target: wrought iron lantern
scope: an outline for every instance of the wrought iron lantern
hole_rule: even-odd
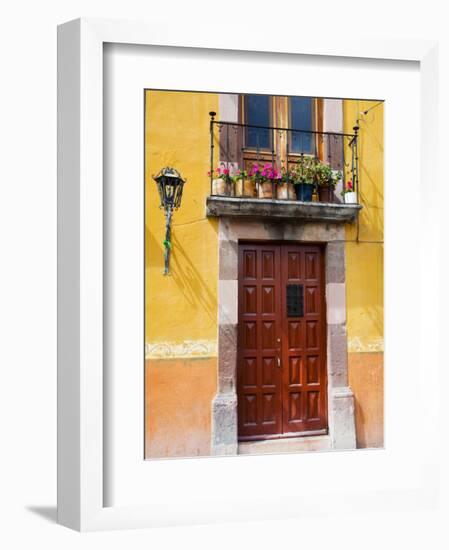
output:
[[[177,210],[180,206],[182,197],[183,187],[186,181],[176,169],[170,167],[166,167],[161,169],[156,176],[152,176],[157,185],[160,201],[160,208],[164,209],[166,220],[166,231],[164,243],[164,275],[169,274],[169,266],[170,252],[172,247],[171,242],[171,222],[173,210]]]

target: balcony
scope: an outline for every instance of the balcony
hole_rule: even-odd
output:
[[[305,222],[350,223],[354,222],[362,206],[358,204],[342,204],[298,201],[296,200],[229,197],[215,195],[207,197],[206,204],[206,216],[211,217],[219,217],[223,216],[230,217],[261,218],[268,220],[294,220]]]
[[[354,134],[260,126],[215,120],[215,113],[210,113],[210,195],[206,201],[206,215],[212,217],[239,217],[290,221],[338,223],[351,223],[355,221],[361,208],[358,199],[358,128],[354,127]],[[297,185],[304,176],[304,167],[308,167],[307,185]],[[350,194],[342,193],[348,179],[352,188]],[[218,167],[213,166],[218,156]],[[302,190],[308,188],[307,194]]]

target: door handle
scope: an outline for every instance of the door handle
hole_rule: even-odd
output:
[[[277,356],[277,365],[280,369],[281,365],[281,361],[279,356]]]

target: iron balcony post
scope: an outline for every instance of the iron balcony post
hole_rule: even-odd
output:
[[[274,175],[274,146],[275,148],[274,140],[275,136],[274,134],[274,130],[272,127],[271,133],[272,157],[272,172],[271,170],[272,178],[272,194],[273,198],[276,198],[276,193]]]
[[[256,138],[257,143],[256,152],[257,156],[257,160],[258,172],[260,168],[259,165],[259,160],[260,156],[259,152],[260,144],[260,139],[259,132],[256,133],[257,139]],[[256,190],[258,198],[260,198],[260,191],[259,193],[260,186],[260,182],[258,174],[256,177]]]
[[[213,165],[214,145],[214,137],[213,133],[214,119],[216,115],[216,112],[212,111],[209,114],[211,118],[210,121],[210,191],[211,197],[213,194]]]
[[[355,171],[355,176],[353,181],[354,189],[356,192],[357,202],[359,205],[359,184],[358,161],[358,134],[359,126],[355,126],[353,127],[354,133],[354,151],[353,153],[355,157],[354,159]]]
[[[351,149],[351,173],[353,189],[355,192],[355,149],[354,151],[355,146],[354,144],[355,138],[353,138],[350,143]]]

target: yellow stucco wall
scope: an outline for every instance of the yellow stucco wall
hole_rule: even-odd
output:
[[[346,100],[344,104],[344,131],[350,133],[359,118],[359,165],[360,169],[359,198],[363,208],[360,214],[358,225],[346,226],[346,274],[349,383],[354,392],[355,399],[357,443],[359,447],[383,447],[383,352],[384,348],[383,329],[383,247],[384,229],[383,186],[384,182],[383,163],[384,154],[383,143],[383,104],[368,101]],[[361,114],[368,109],[368,114]]]
[[[344,117],[345,131],[351,133],[358,117],[359,120],[359,164],[360,168],[359,199],[363,207],[360,213],[358,228],[356,224],[346,226],[346,272],[347,294],[347,324],[350,352],[364,352],[383,351],[383,171],[383,104],[368,101],[346,100],[344,104]],[[365,116],[360,113],[373,107]]]
[[[146,220],[145,248],[146,266],[146,342],[151,344],[168,342],[171,346],[194,340],[217,341],[217,300],[218,260],[217,221],[205,217],[205,199],[209,192],[209,181],[206,174],[209,169],[209,111],[218,111],[218,94],[146,91]],[[150,177],[165,166],[173,166],[189,179],[185,185],[181,208],[175,213],[172,225],[172,250],[169,276],[163,276],[165,225],[164,213],[159,207],[159,199],[155,183]]]

